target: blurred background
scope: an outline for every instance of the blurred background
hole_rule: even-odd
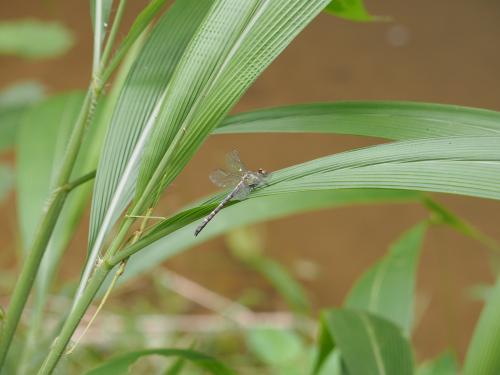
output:
[[[366,5],[372,14],[391,16],[392,22],[364,24],[344,21],[325,14],[319,16],[264,73],[236,107],[234,112],[295,103],[348,100],[404,100],[446,103],[500,110],[500,21],[500,3],[493,0],[460,1],[452,0],[410,2],[397,0],[379,2],[366,0]],[[338,306],[357,277],[387,250],[388,246],[405,230],[426,216],[426,211],[418,205],[400,205],[346,207],[303,214],[262,224],[254,228],[267,256],[285,265],[304,285],[316,311],[325,307]],[[464,354],[481,307],[480,301],[472,296],[471,288],[494,280],[488,252],[481,244],[443,227],[432,227],[426,239],[418,276],[419,322],[413,338],[419,359],[434,356],[446,348],[455,348],[460,356]],[[214,191],[207,177],[209,172],[221,163],[226,152],[237,148],[249,167],[273,170],[325,155],[382,142],[381,140],[347,136],[265,134],[261,135],[227,135],[211,137],[166,195],[160,206],[159,214],[167,214],[187,203]],[[47,88],[49,94],[84,88],[88,85],[91,65],[91,32],[88,1],[29,0],[21,2],[0,2],[1,20],[25,18],[60,21],[73,32],[75,43],[68,53],[55,59],[34,61],[2,56],[0,60],[0,88],[27,79],[39,81]],[[174,258],[166,263],[169,268],[224,296],[234,299],[255,298],[255,308],[262,311],[283,310],[286,304],[263,278],[232,255],[226,238],[217,238]],[[500,202],[472,198],[436,195],[436,199],[492,237],[500,241]],[[11,271],[2,286],[2,303],[15,274],[17,240],[14,192],[1,205],[0,229],[1,269]],[[108,309],[141,304],[160,305],[150,276],[111,297]],[[63,279],[75,280],[79,274],[79,265],[86,252],[87,215],[66,256],[62,270]],[[127,10],[126,26],[146,1],[130,1]],[[13,153],[1,155],[2,161],[15,164]]]

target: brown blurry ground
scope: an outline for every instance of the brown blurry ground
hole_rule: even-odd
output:
[[[415,2],[396,0],[387,0],[381,3],[366,0],[368,7],[376,14],[393,16],[394,23],[357,24],[322,15],[311,24],[249,90],[235,111],[295,103],[344,100],[408,100],[459,104],[500,110],[500,21],[500,3],[494,0],[458,1],[448,0]],[[299,259],[311,260],[320,265],[320,275],[306,284],[316,308],[338,305],[355,278],[383,253],[391,242],[403,231],[424,216],[424,209],[413,205],[344,208],[304,214],[264,224],[269,255],[289,266]],[[463,356],[481,305],[467,296],[469,286],[492,281],[486,250],[482,245],[444,228],[433,228],[427,237],[420,267],[418,284],[419,296],[430,303],[417,328],[414,340],[420,358],[435,355],[446,347],[455,347]],[[273,170],[313,158],[379,142],[375,140],[348,136],[288,135],[262,135],[221,136],[210,138],[172,188],[164,205],[177,207],[212,190],[206,176],[228,150],[238,148],[249,165]],[[22,79],[37,79],[47,85],[52,93],[87,87],[91,58],[91,41],[87,1],[30,0],[21,2],[0,2],[1,19],[32,17],[61,20],[75,32],[78,44],[64,58],[40,63],[22,61],[12,58],[0,58],[0,86]],[[212,289],[230,297],[238,296],[246,286],[264,286],[264,282],[229,257],[223,239],[216,239],[169,261],[172,268]],[[500,241],[499,221],[500,202],[440,195],[439,200],[488,234]],[[16,244],[13,196],[2,208],[0,223],[1,266],[14,265],[13,254]],[[78,275],[77,260],[83,258],[86,243],[85,226],[80,231],[62,270],[67,278]],[[129,15],[144,2],[129,2]]]

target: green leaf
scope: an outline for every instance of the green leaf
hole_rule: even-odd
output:
[[[157,355],[168,357],[174,356],[188,360],[198,367],[205,370],[214,375],[234,375],[235,373],[220,362],[213,358],[202,353],[191,350],[175,349],[148,349],[150,350],[134,351],[117,357],[109,361],[105,364],[85,373],[85,375],[122,375],[128,373],[128,369],[139,359],[144,356]]]
[[[56,57],[61,55],[68,51],[74,43],[74,38],[71,32],[58,22],[48,22],[30,19],[25,20],[5,21],[0,22],[0,54],[10,55],[33,59],[38,59]]]
[[[183,57],[166,94],[165,104],[162,108],[157,125],[153,132],[143,159],[137,185],[137,198],[144,199],[142,208],[146,209],[158,198],[158,194],[175,179],[213,129],[222,119],[261,73],[283,50],[294,38],[327,4],[328,0],[286,0],[250,1],[242,3],[237,0],[216,0],[195,38]]]
[[[0,203],[5,199],[9,191],[10,191],[14,180],[12,171],[8,166],[0,164]]]
[[[426,362],[419,366],[416,375],[455,375],[459,373],[459,364],[457,359],[455,355],[449,352],[447,352],[430,361]]]
[[[421,248],[427,225],[423,222],[415,226],[401,236],[391,247],[388,253],[383,257],[357,280],[348,295],[344,303],[345,307],[361,310],[365,310],[384,318],[396,324],[409,336],[413,325],[415,295],[416,273]]]
[[[359,189],[355,190],[328,190],[283,194],[270,197],[260,197],[253,199],[248,199],[223,209],[204,231],[202,236],[194,237],[194,231],[199,223],[195,220],[200,220],[214,208],[217,202],[202,205],[182,212],[158,226],[136,244],[141,247],[149,243],[147,247],[141,250],[140,256],[131,258],[128,263],[125,272],[117,282],[121,283],[156,266],[166,259],[197,244],[204,242],[220,234],[238,227],[291,215],[297,213],[352,204],[371,204],[378,203],[418,201],[420,194],[410,191],[384,190],[380,189],[366,190]]]
[[[92,203],[89,237],[89,262],[86,264],[92,266],[109,230],[132,198],[138,164],[142,154],[144,139],[140,137],[144,128],[150,127],[157,114],[161,96],[171,77],[174,68],[210,4],[208,1],[186,0],[174,4],[155,26],[148,36],[142,49],[131,69],[116,105],[108,132],[106,136],[97,171]]]
[[[500,136],[500,112],[459,106],[410,102],[374,102],[344,102],[303,104],[257,110],[228,117],[214,132],[214,134],[251,133],[261,132],[312,133],[325,133],[359,135],[397,140],[459,136]]]
[[[463,372],[464,375],[491,375],[500,373],[500,357],[497,350],[500,346],[500,319],[497,318],[500,316],[500,278],[499,278],[486,303],[480,316],[468,348],[464,363]]]
[[[365,8],[363,0],[332,0],[329,5],[325,9],[325,11],[334,15],[341,18],[347,19],[353,21],[374,21],[380,19],[380,17],[376,17],[369,14]]]
[[[331,336],[331,351],[335,346],[339,350],[348,373],[359,375],[400,375],[413,374],[413,359],[410,344],[397,326],[386,320],[366,312],[343,309],[333,309],[322,312],[321,325],[322,334]],[[322,363],[320,361],[315,369],[318,370]]]
[[[305,347],[303,341],[297,334],[292,331],[286,330],[261,327],[263,328],[254,328],[246,331],[246,342],[251,351],[264,363],[271,366],[279,367],[295,361],[304,354]]]
[[[14,84],[3,89],[0,93],[0,151],[10,148],[14,145],[19,125],[22,117],[29,106],[38,101],[44,96],[45,89],[40,83],[33,81],[25,81]]]

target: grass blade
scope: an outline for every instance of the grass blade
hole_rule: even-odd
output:
[[[354,310],[340,309],[332,309],[322,313],[321,324],[321,335],[330,337],[329,341],[322,340],[323,344],[330,343],[321,349],[323,355],[330,352],[335,346],[339,349],[346,368],[350,374],[365,375],[413,375],[413,358],[410,345],[397,326],[386,320],[371,314]],[[319,361],[316,367],[317,373],[323,361]]]
[[[359,278],[353,286],[345,300],[344,305],[349,308],[368,311],[390,321],[399,326],[408,338],[413,327],[416,272],[422,243],[428,224],[424,222],[416,225],[401,236],[391,247],[389,252]]]
[[[132,197],[137,170],[136,166],[142,155],[142,149],[138,142],[146,124],[154,121],[154,108],[158,106],[158,101],[165,89],[176,65],[203,15],[210,4],[206,1],[186,0],[175,4],[161,19],[148,37],[127,78],[115,109],[106,138],[98,167],[92,203],[89,237],[89,260],[84,276],[84,282],[107,234]]]
[[[111,360],[99,367],[85,373],[85,375],[121,375],[127,373],[130,366],[142,357],[153,355],[158,355],[166,357],[179,357],[189,361],[198,367],[205,370],[209,373],[216,375],[234,375],[235,373],[220,362],[212,357],[193,350],[179,349],[147,349],[149,350],[135,351],[119,356]]]
[[[361,21],[365,22],[370,21],[375,21],[381,19],[380,17],[373,16],[368,13],[364,5],[364,0],[332,0],[329,5],[325,9],[325,11],[338,17],[346,19],[353,21]]]
[[[499,278],[486,303],[480,316],[469,345],[464,363],[463,372],[464,375],[491,375],[500,373],[500,356],[498,356],[498,349],[500,346],[500,321],[498,318],[500,315],[500,280]]]
[[[474,108],[449,105],[409,102],[374,102],[343,102],[304,104],[256,110],[228,117],[218,128],[214,130],[213,134],[254,133],[258,132],[317,133],[350,134],[397,140],[460,136],[500,136],[500,112]]]

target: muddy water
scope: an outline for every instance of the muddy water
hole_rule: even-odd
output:
[[[500,34],[500,3],[491,0],[463,1],[442,0],[438,2],[429,0],[417,2],[388,0],[380,4],[369,2],[374,13],[393,16],[394,23],[356,24],[321,15],[256,82],[237,107],[236,111],[285,104],[317,101],[389,99],[449,103],[500,109],[500,51],[497,47]],[[265,224],[268,254],[290,266],[300,258],[321,264],[319,276],[306,284],[316,308],[338,305],[355,278],[384,252],[389,243],[402,231],[425,216],[424,210],[414,205],[374,206],[347,208],[304,214]],[[420,305],[425,307],[414,336],[419,357],[433,356],[447,347],[454,347],[463,355],[481,305],[468,297],[467,290],[471,285],[492,281],[484,246],[443,228],[435,228],[427,236],[420,267],[418,284]],[[210,139],[172,188],[164,207],[178,206],[211,191],[206,175],[229,149],[238,148],[250,166],[262,166],[271,170],[320,156],[380,142],[376,140],[345,136],[293,135],[218,136]],[[4,85],[22,78],[36,78],[47,84],[52,92],[85,87],[89,74],[91,48],[86,2],[76,5],[58,1],[43,2],[32,0],[16,3],[15,7],[5,1],[0,4],[2,18],[26,17],[59,18],[74,30],[79,44],[64,58],[45,63],[36,63],[7,58],[0,59],[0,83]],[[238,296],[246,286],[266,284],[229,258],[222,239],[217,239],[171,261],[172,267],[211,288],[229,296]],[[459,197],[439,196],[440,201],[500,241],[499,221],[500,202]],[[3,249],[15,247],[15,216],[3,214],[0,219],[0,243]],[[72,248],[72,260],[84,253],[84,226]],[[64,275],[69,276],[78,273],[75,264],[67,260]],[[1,209],[4,213],[14,206],[12,200]],[[12,258],[2,257],[2,264],[12,264]],[[282,304],[278,300],[271,305],[278,307]]]

